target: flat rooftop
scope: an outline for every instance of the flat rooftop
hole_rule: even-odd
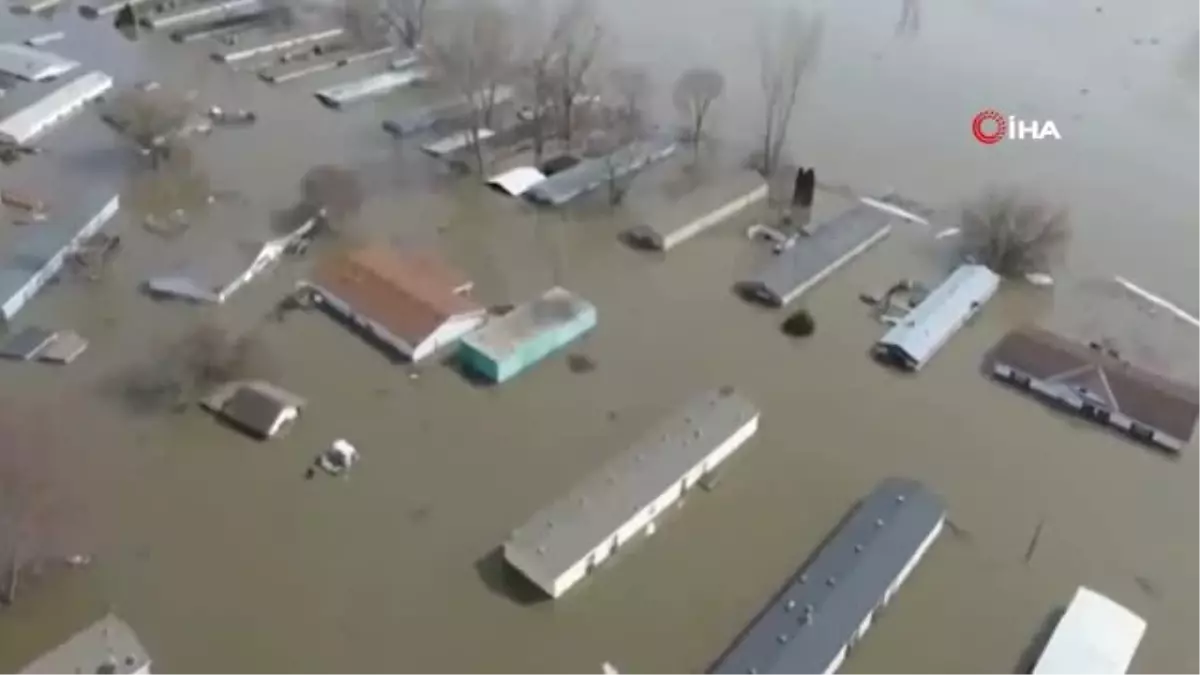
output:
[[[538,337],[546,330],[567,324],[587,312],[596,312],[593,305],[563,288],[554,287],[538,298],[520,305],[507,314],[492,319],[480,329],[462,339],[475,349],[496,360],[503,360],[523,344]]]
[[[745,396],[731,387],[707,391],[690,399],[630,446],[584,480],[563,497],[539,511],[524,525],[513,531],[505,545],[506,551],[516,551],[523,561],[536,562],[546,577],[557,577],[575,564],[634,515],[707,457],[716,447],[758,416],[760,411]]]

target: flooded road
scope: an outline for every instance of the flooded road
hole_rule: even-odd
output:
[[[278,325],[261,319],[308,265],[290,262],[214,310],[151,302],[135,288],[193,245],[145,233],[136,206],[118,216],[125,249],[102,283],[60,285],[26,308],[21,321],[70,326],[93,340],[89,352],[67,370],[6,362],[0,372],[2,391],[49,402],[70,394],[109,419],[96,433],[123,473],[112,498],[118,513],[91,570],[33,591],[0,615],[0,669],[12,669],[110,607],[137,629],[161,672],[471,671],[588,672],[609,660],[625,672],[699,671],[706,668],[858,497],[889,473],[920,478],[946,498],[953,522],[967,534],[941,540],[843,668],[849,672],[1011,672],[1049,613],[1083,583],[1145,616],[1150,626],[1132,668],[1143,673],[1197,670],[1197,463],[1194,441],[1177,462],[1048,411],[981,378],[980,357],[1010,327],[1036,319],[1088,336],[1110,336],[1131,356],[1193,381],[1198,367],[1196,329],[1158,314],[1151,316],[1101,281],[1119,273],[1194,313],[1199,302],[1196,83],[1177,63],[1195,41],[1196,3],[1002,0],[922,1],[919,30],[896,36],[902,2],[826,2],[823,48],[798,106],[790,153],[826,181],[873,193],[889,186],[931,205],[951,207],[993,183],[1022,184],[1070,205],[1077,232],[1054,294],[1010,287],[915,379],[887,373],[864,355],[882,331],[855,297],[906,277],[936,274],[943,255],[918,226],[908,226],[808,297],[818,334],[802,344],[779,336],[780,315],[744,305],[729,288],[764,256],[731,225],[680,247],[664,260],[631,252],[616,241],[618,218],[569,219],[424,177],[416,148],[392,143],[379,121],[422,92],[336,114],[319,106],[310,92],[343,76],[326,73],[275,89],[211,63],[202,47],[132,42],[69,11],[51,21],[0,17],[0,38],[22,38],[61,26],[68,38],[47,48],[110,72],[122,87],[150,76],[211,104],[256,110],[256,127],[218,131],[197,147],[212,188],[243,196],[215,206],[187,241],[260,234],[274,211],[295,203],[302,174],[315,163],[342,163],[369,171],[371,197],[354,226],[355,236],[404,244],[438,244],[473,276],[484,302],[518,301],[559,282],[598,306],[600,326],[574,349],[597,362],[594,373],[573,374],[561,355],[495,390],[473,388],[446,367],[424,365],[417,380],[325,316],[297,313]],[[724,382],[739,384],[763,409],[762,427],[713,492],[695,495],[657,534],[557,602],[524,607],[504,592],[493,552],[505,535],[691,393]],[[166,418],[133,417],[99,393],[106,377],[209,314],[237,327],[255,325],[278,361],[279,383],[309,398],[306,416],[286,440],[257,446],[197,412]],[[729,146],[753,140],[758,95],[752,17],[734,0],[607,0],[601,3],[624,60],[652,64],[665,112],[674,75],[692,64],[719,65],[729,82],[715,122]],[[0,169],[0,178],[38,187],[45,197],[103,180],[133,191],[117,142],[90,111],[49,136],[50,154]],[[1058,124],[1063,140],[981,146],[970,134],[970,119],[984,108]],[[303,481],[312,454],[344,435],[363,451],[363,463],[347,481]],[[832,215],[847,203],[821,194],[815,217]],[[1030,537],[1044,520],[1036,554],[1024,561]]]

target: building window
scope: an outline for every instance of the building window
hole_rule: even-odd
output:
[[[1148,441],[1153,441],[1155,434],[1154,430],[1135,422],[1131,424],[1129,432],[1131,436],[1139,440]]]

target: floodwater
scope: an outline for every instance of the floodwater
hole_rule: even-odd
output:
[[[153,303],[136,286],[193,246],[143,231],[141,199],[121,214],[124,250],[101,283],[66,283],[40,297],[20,320],[75,328],[93,340],[91,350],[67,370],[3,363],[2,392],[44,402],[57,420],[79,404],[99,418],[92,452],[110,453],[118,475],[95,500],[115,510],[91,569],[37,588],[0,615],[0,667],[16,667],[110,607],[135,626],[161,671],[591,671],[609,660],[626,672],[703,670],[856,500],[889,473],[919,477],[944,496],[960,535],[944,537],[845,665],[847,672],[1012,672],[1050,613],[1084,583],[1144,615],[1150,626],[1132,668],[1145,673],[1197,670],[1197,475],[1195,443],[1175,461],[1058,415],[990,383],[978,373],[982,354],[1011,326],[1037,319],[1087,337],[1111,337],[1131,356],[1191,380],[1198,369],[1195,329],[1137,307],[1102,281],[1118,273],[1194,312],[1198,274],[1195,37],[1197,6],[1183,1],[925,0],[918,28],[896,35],[903,2],[827,2],[823,48],[798,106],[791,153],[827,181],[871,193],[887,187],[947,209],[996,182],[1023,184],[1071,206],[1077,232],[1054,293],[1009,288],[916,379],[884,371],[864,355],[881,331],[855,297],[906,276],[934,276],[945,257],[917,226],[909,226],[809,296],[818,334],[800,345],[778,334],[779,315],[745,305],[729,287],[764,256],[732,226],[690,242],[663,259],[632,252],[616,242],[617,224],[633,219],[542,215],[492,195],[424,179],[414,148],[394,145],[377,125],[404,97],[338,114],[321,108],[310,91],[338,76],[318,75],[275,89],[211,63],[201,47],[134,42],[67,12],[53,20],[0,18],[0,33],[21,38],[61,25],[69,37],[49,48],[107,69],[125,86],[149,76],[213,104],[257,110],[258,126],[218,131],[198,148],[214,190],[242,195],[199,216],[187,240],[260,234],[274,211],[294,203],[303,171],[316,163],[342,163],[367,170],[373,184],[354,234],[404,244],[439,244],[472,275],[487,302],[518,301],[560,282],[599,306],[600,327],[572,350],[596,361],[595,372],[574,375],[561,355],[498,389],[475,389],[446,367],[425,365],[415,379],[325,316],[298,314],[277,325],[261,318],[305,270],[290,262],[217,310]],[[763,409],[762,427],[713,492],[692,496],[659,532],[556,603],[522,604],[501,580],[493,551],[508,532],[695,390],[725,383],[741,385]],[[257,446],[195,412],[171,417],[136,417],[102,394],[105,378],[206,316],[258,332],[274,353],[280,383],[310,399],[305,418],[285,440]],[[729,83],[715,122],[731,148],[752,138],[756,89],[753,12],[734,0],[603,1],[621,59],[651,64],[666,110],[673,74],[695,63],[721,66]],[[0,169],[0,177],[54,198],[78,186],[109,181],[137,194],[115,141],[88,112],[48,137],[54,153]],[[970,119],[983,108],[1056,123],[1064,140],[980,146],[970,135]],[[311,457],[338,436],[353,440],[365,457],[349,480],[302,480]],[[835,196],[819,196],[817,219],[846,205]],[[1029,539],[1044,520],[1036,553],[1025,561]]]

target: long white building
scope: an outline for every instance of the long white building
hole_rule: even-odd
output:
[[[505,560],[553,598],[559,597],[642,532],[650,532],[655,519],[741,446],[758,430],[759,411],[749,400],[729,386],[694,397],[659,426],[559,500],[537,513],[530,521],[513,532],[503,546]]]
[[[0,140],[13,144],[24,144],[105,93],[114,86],[112,78],[103,72],[94,71],[79,77],[53,91],[38,101],[12,114],[0,121]]]
[[[1081,673],[1100,675],[1119,675],[1127,672],[1147,627],[1146,621],[1126,608],[1101,594],[1082,586],[1077,589],[1070,604],[1055,628],[1032,671],[1034,675],[1067,675]]]
[[[0,71],[24,80],[38,82],[54,79],[69,72],[79,66],[78,62],[50,52],[15,43],[0,44]]]

